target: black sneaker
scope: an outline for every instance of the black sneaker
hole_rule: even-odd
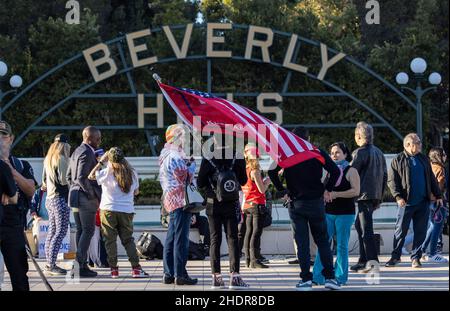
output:
[[[261,255],[262,256],[258,257],[258,260],[262,263],[266,264],[269,263],[269,260],[263,256]]]
[[[393,267],[397,265],[397,264],[401,262],[401,259],[398,259],[392,258],[384,265],[387,267]]]
[[[366,264],[367,263],[362,263],[358,262],[357,264],[351,266],[350,269],[352,271],[356,272],[364,268],[365,268]]]
[[[225,285],[223,279],[221,275],[213,275],[212,285],[211,288],[214,289],[221,289],[225,288]]]
[[[174,284],[175,280],[175,277],[166,275],[164,275],[162,281],[163,284]]]
[[[359,273],[368,273],[372,271],[379,271],[379,262],[375,260],[371,260],[367,262],[365,266],[357,271]]]
[[[82,268],[80,268],[79,275],[81,277],[85,278],[89,278],[96,277],[98,275],[97,272],[91,270],[86,266]]]
[[[67,270],[66,270],[55,265],[56,266],[51,267],[48,265],[46,265],[44,270],[47,274],[55,276],[61,275],[65,275],[67,274]]]
[[[177,277],[175,280],[176,285],[196,285],[198,283],[198,279],[194,278],[190,278],[189,276],[184,276],[186,277]]]
[[[241,276],[231,276],[230,281],[229,289],[245,289],[251,286],[249,286],[249,285],[242,280]]]
[[[269,266],[263,263],[258,260],[254,261],[253,260],[250,264],[250,268],[254,269],[265,268],[269,268]]]
[[[288,265],[289,264],[295,265],[293,264],[298,265],[299,264],[299,260],[297,259],[292,260],[288,261]]]

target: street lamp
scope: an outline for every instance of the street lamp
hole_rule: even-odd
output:
[[[9,83],[12,88],[11,90],[7,91],[4,92],[2,88],[6,84],[5,82],[7,79],[8,68],[7,64],[0,60],[0,122],[2,119],[2,101],[5,96],[11,93],[16,93],[18,88],[22,85],[22,78],[18,75],[14,75],[10,77],[9,82]]]
[[[413,93],[416,97],[416,103],[415,107],[416,113],[416,119],[417,133],[422,140],[423,135],[422,122],[423,115],[422,110],[422,105],[421,100],[423,95],[429,91],[438,89],[436,86],[429,87],[422,90],[421,84],[425,79],[424,73],[427,69],[427,65],[426,61],[422,58],[418,57],[413,59],[410,64],[410,69],[414,74],[413,79],[416,83],[416,88],[414,89],[410,88],[406,86],[401,87],[402,92],[405,89]],[[428,82],[432,85],[439,85],[442,79],[440,74],[436,72],[432,72],[428,78]],[[399,72],[396,77],[396,82],[400,85],[406,85],[409,80],[408,74],[404,72]]]

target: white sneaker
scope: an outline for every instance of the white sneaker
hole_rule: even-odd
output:
[[[296,286],[296,290],[303,291],[308,291],[312,290],[312,286],[313,284],[311,280],[303,282],[301,279],[298,284]]]
[[[438,254],[437,254],[433,256],[428,258],[428,262],[439,263],[447,263],[448,261],[447,259]]]
[[[332,290],[337,290],[341,289],[341,285],[339,283],[336,279],[328,279],[326,280],[325,281],[325,288]]]

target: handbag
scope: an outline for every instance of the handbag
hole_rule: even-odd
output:
[[[205,209],[206,207],[205,201],[201,194],[198,191],[195,181],[194,180],[191,184],[187,179],[185,187],[185,196],[186,204],[183,208],[183,210],[192,213],[197,213]]]

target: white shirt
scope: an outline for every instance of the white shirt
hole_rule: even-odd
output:
[[[134,175],[133,182],[131,187],[129,193],[124,193],[120,188],[117,181],[114,176],[112,168],[108,167],[96,172],[96,178],[97,182],[102,188],[102,193],[100,205],[100,209],[103,210],[127,213],[134,213],[134,192],[139,186],[137,173],[133,171]]]

